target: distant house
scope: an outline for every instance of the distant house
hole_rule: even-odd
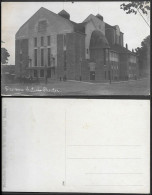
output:
[[[16,34],[16,67],[15,71],[16,77],[29,76],[41,78],[45,78],[46,76],[51,79],[62,79],[75,80],[107,82],[110,80],[122,80],[136,78],[138,77],[138,62],[136,54],[124,46],[123,34],[118,25],[112,26],[104,22],[103,17],[99,14],[95,16],[91,14],[81,23],[76,23],[70,20],[70,15],[64,10],[56,14],[44,8],[40,8],[26,23],[22,25]]]

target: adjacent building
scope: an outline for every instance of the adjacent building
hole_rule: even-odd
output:
[[[136,54],[128,50],[127,44],[125,48],[123,39],[124,35],[120,30],[119,25],[113,26],[106,23],[101,15],[90,15],[81,23],[76,23],[70,20],[70,15],[64,10],[56,14],[44,8],[40,8],[27,22],[22,25],[16,34],[16,62],[15,60],[16,68],[16,77],[30,77],[42,79],[46,78],[62,80],[66,79],[69,80],[77,80],[103,82],[107,82],[110,80],[124,80],[138,78],[138,63]]]

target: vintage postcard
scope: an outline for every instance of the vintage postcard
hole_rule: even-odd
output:
[[[74,96],[121,95],[150,95],[150,1],[122,2],[115,1],[109,2],[76,2],[72,1],[70,2],[2,2],[2,46],[1,50],[2,56],[1,64],[2,72],[2,95],[27,96],[66,96],[70,95]]]
[[[150,100],[119,100],[87,99],[80,99],[18,98],[3,98],[3,108],[2,155],[3,159],[2,170],[2,185],[3,191],[28,192],[85,192],[116,193],[127,193],[150,194]]]

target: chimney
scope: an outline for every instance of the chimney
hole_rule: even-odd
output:
[[[126,49],[128,49],[128,44],[126,42]]]
[[[102,21],[103,21],[103,16],[102,16],[99,14],[97,14],[96,17]]]

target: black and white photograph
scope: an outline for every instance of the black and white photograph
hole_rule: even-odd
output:
[[[139,1],[131,2],[127,1],[87,2],[63,2],[2,2],[2,31],[1,52],[2,56],[1,61],[1,91],[2,95],[21,96],[70,96],[68,95],[81,96],[124,95],[150,95],[150,1]]]
[[[151,90],[150,41],[151,37],[150,30],[151,1],[143,1],[139,0],[133,1],[92,1],[30,1],[14,2],[6,0],[1,3],[1,68],[2,126],[2,191],[5,195],[9,193],[64,193],[137,194],[151,194],[150,176],[151,164],[150,148],[151,106]]]

